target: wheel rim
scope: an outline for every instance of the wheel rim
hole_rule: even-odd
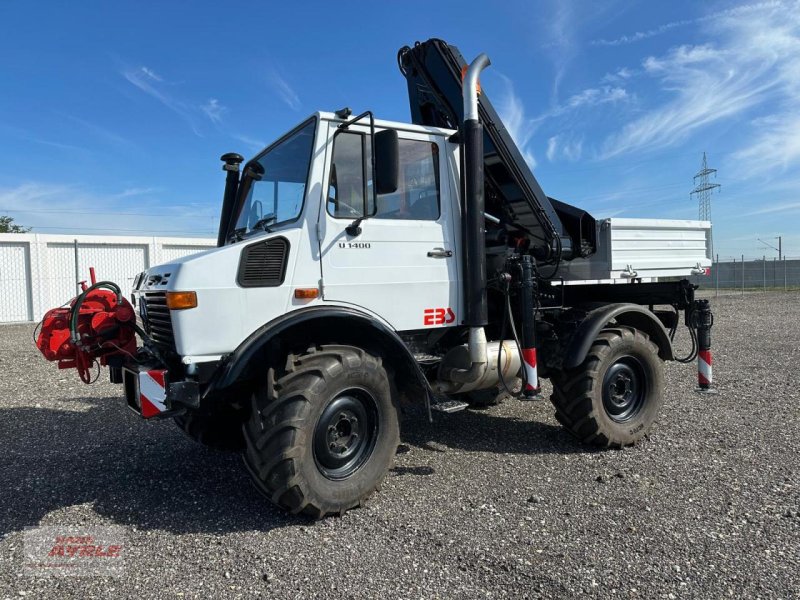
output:
[[[647,391],[644,370],[639,360],[631,356],[623,356],[611,365],[604,376],[603,385],[603,402],[606,413],[614,422],[623,422],[631,419],[642,409]]]
[[[350,476],[363,466],[373,452],[378,433],[377,420],[377,403],[369,393],[361,389],[351,389],[342,393],[329,402],[323,411],[316,425],[314,435],[314,455],[315,461],[322,474],[329,479],[344,479]]]

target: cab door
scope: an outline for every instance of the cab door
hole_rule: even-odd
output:
[[[320,218],[320,248],[324,300],[348,303],[376,313],[397,330],[409,330],[456,325],[460,323],[460,294],[458,257],[459,235],[453,210],[453,193],[444,138],[423,133],[399,131],[399,184],[395,193],[372,196],[370,135],[367,128],[353,128],[335,135],[328,170],[327,195]],[[359,223],[360,233],[346,231],[365,212],[370,215]]]

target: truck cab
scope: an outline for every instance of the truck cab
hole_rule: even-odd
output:
[[[304,121],[244,164],[242,181],[223,246],[150,269],[136,280],[134,294],[145,317],[145,326],[157,340],[170,344],[185,364],[214,363],[233,351],[251,334],[274,319],[300,309],[325,305],[353,307],[395,331],[458,325],[461,313],[460,268],[459,145],[450,141],[455,131],[386,121],[348,123],[332,113],[319,112]],[[389,190],[375,190],[372,173],[372,136],[395,131],[396,178]],[[172,310],[167,332],[166,314],[155,308],[170,289],[195,292],[198,304],[189,310]],[[378,165],[387,157],[375,156]]]

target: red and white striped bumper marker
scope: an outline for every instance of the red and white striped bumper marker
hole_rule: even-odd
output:
[[[536,348],[522,348],[523,365],[525,372],[525,397],[532,397],[539,393],[540,389],[538,379]]]
[[[712,351],[709,349],[698,351],[698,386],[696,389],[697,392],[712,394],[716,394],[717,390],[713,388]]]
[[[152,370],[139,373],[139,392],[141,413],[144,418],[151,418],[167,410],[165,403],[166,393],[165,370]]]
[[[698,353],[698,382],[700,386],[710,386],[713,380],[712,371],[712,355],[710,350],[700,350]]]
[[[692,316],[692,319],[697,332],[698,354],[697,352],[698,370],[698,383],[697,392],[708,394],[713,394],[718,393],[713,387],[711,339],[711,328],[713,324],[713,316],[708,300],[702,299],[696,301]]]

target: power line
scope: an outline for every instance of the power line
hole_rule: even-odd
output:
[[[690,199],[693,195],[697,195],[699,202],[699,219],[705,221],[711,221],[711,199],[712,193],[715,188],[721,188],[721,184],[715,183],[710,183],[708,176],[714,174],[716,179],[717,170],[708,167],[706,154],[704,151],[701,170],[692,178],[695,184],[694,188],[690,193]],[[696,182],[700,180],[699,184]]]
[[[713,174],[716,179],[717,169],[708,168],[706,152],[703,152],[702,167],[700,171],[694,176],[693,181],[695,185],[694,189],[690,193],[690,199],[693,195],[697,195],[699,207],[698,206],[699,219],[702,221],[711,221],[711,199],[712,193],[715,188],[721,188],[721,184],[715,183],[710,183],[709,176]],[[714,252],[713,235],[713,231],[709,233],[709,240],[711,247],[711,256]]]
[[[50,226],[33,226],[34,231],[42,229],[48,230],[71,231],[77,232],[86,231],[113,232],[140,233],[148,235],[156,233],[172,233],[195,234],[205,233],[212,234],[217,233],[213,230],[205,229],[192,229],[188,230],[184,229],[168,230],[144,229],[128,229],[106,228],[74,227]]]
[[[194,219],[218,218],[218,214],[208,214],[188,215],[176,214],[154,213],[128,212],[102,211],[87,211],[75,210],[53,209],[34,209],[0,208],[0,213],[9,213],[14,212],[26,214],[40,213],[57,214],[93,215],[128,216],[138,216],[168,218],[196,218]]]

